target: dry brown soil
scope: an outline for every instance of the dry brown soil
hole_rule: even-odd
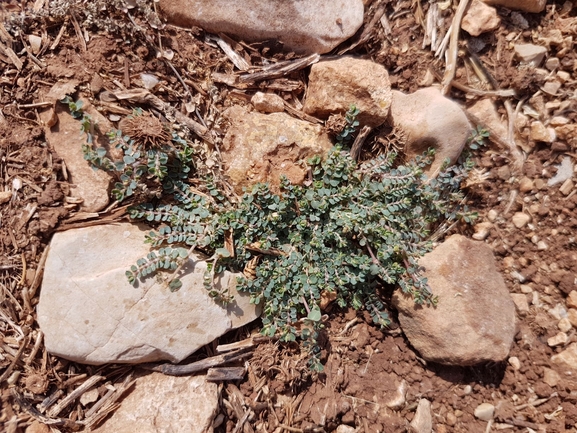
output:
[[[271,343],[259,345],[250,361],[249,375],[240,383],[225,383],[222,388],[221,423],[216,431],[258,431],[329,432],[341,424],[353,426],[360,432],[385,432],[406,431],[420,397],[432,402],[434,432],[535,431],[560,432],[577,430],[577,379],[559,370],[560,379],[554,387],[544,381],[544,368],[556,369],[549,358],[577,339],[574,328],[566,344],[552,349],[546,340],[558,333],[557,322],[546,310],[564,302],[577,274],[576,214],[577,194],[566,195],[545,183],[563,157],[575,158],[575,138],[567,137],[552,144],[534,143],[525,137],[526,159],[521,173],[513,170],[508,152],[494,143],[476,153],[476,161],[486,178],[468,188],[468,200],[484,221],[491,209],[499,215],[486,241],[492,247],[511,293],[521,293],[521,283],[531,288],[528,311],[518,315],[519,330],[509,356],[519,358],[519,370],[508,362],[470,367],[451,367],[427,363],[412,349],[394,322],[390,329],[378,330],[362,312],[331,310],[322,349],[326,372],[312,377],[298,348]],[[22,433],[34,420],[47,421],[39,414],[26,409],[11,396],[15,386],[35,404],[63,389],[65,395],[97,371],[113,380],[118,370],[112,366],[96,369],[53,357],[44,350],[33,310],[38,298],[43,253],[54,230],[73,226],[69,219],[78,215],[78,205],[67,201],[70,191],[66,167],[46,142],[36,105],[57,80],[74,80],[79,83],[77,97],[91,101],[107,116],[115,112],[98,98],[100,91],[140,87],[139,73],[155,73],[162,81],[156,95],[186,114],[185,103],[190,102],[221,139],[227,126],[218,120],[223,109],[233,104],[244,104],[257,89],[274,90],[297,108],[306,88],[306,70],[282,78],[235,88],[212,79],[212,73],[231,74],[234,69],[229,59],[197,29],[153,28],[140,11],[130,11],[141,30],[135,30],[125,13],[113,10],[88,23],[78,9],[73,19],[32,12],[33,2],[8,1],[2,4],[4,25],[0,37],[22,62],[21,70],[3,53],[0,57],[0,191],[13,191],[13,197],[0,205],[0,330],[1,430]],[[510,41],[532,43],[553,30],[560,30],[564,38],[577,38],[577,6],[552,1],[542,14],[523,14],[529,26],[520,28],[510,11],[500,9],[501,27],[474,40],[485,45],[477,54],[500,88],[517,90],[513,108],[521,99],[530,102],[545,122],[553,115],[563,115],[574,124],[577,120],[577,59],[573,45],[550,44],[548,56],[558,55],[569,78],[557,96],[539,90],[544,78],[513,59]],[[398,1],[387,3],[375,0],[368,8],[367,23],[382,4],[392,30],[387,35],[378,21],[369,38],[351,52],[380,62],[388,68],[394,88],[410,92],[422,87],[427,71],[442,75],[445,64],[421,47],[424,31],[418,20],[418,2]],[[263,56],[274,61],[292,56],[276,53],[272,44],[237,44],[232,47],[254,65],[262,64]],[[473,88],[489,89],[489,84],[480,82],[465,63],[467,35],[463,34],[457,81]],[[483,401],[497,406],[493,426],[474,417],[474,409]],[[33,56],[23,51],[29,33],[44,37],[41,51]],[[159,42],[174,54],[170,61],[188,86],[188,90],[153,47]],[[512,215],[521,209],[531,213],[531,225],[518,230],[511,222]],[[386,407],[401,385],[406,387],[406,401],[397,412]],[[83,408],[75,403],[61,413],[59,419],[72,421],[83,418]],[[477,96],[454,88],[450,96],[469,107]],[[523,176],[542,183],[528,192],[519,192],[519,181]],[[246,337],[256,325],[224,337],[220,342],[229,342]],[[248,409],[254,411],[244,427],[237,426],[240,416]],[[240,398],[241,414],[225,403]],[[500,114],[507,119],[502,97],[495,99]],[[53,431],[69,431],[66,422],[52,424]],[[471,227],[458,227],[452,230],[472,236]],[[540,251],[534,240],[545,240],[549,248]],[[130,110],[135,106],[125,102],[114,105]],[[213,353],[213,344],[197,357]]]

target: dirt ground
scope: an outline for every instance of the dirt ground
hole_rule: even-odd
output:
[[[577,195],[546,184],[563,158],[569,156],[575,164],[577,141],[574,136],[561,137],[552,144],[536,143],[521,135],[524,163],[521,171],[515,171],[509,150],[494,143],[476,153],[478,181],[468,187],[469,205],[481,215],[481,222],[491,218],[495,224],[485,241],[492,247],[511,293],[526,293],[530,310],[518,313],[518,332],[510,355],[520,361],[470,367],[449,367],[425,362],[414,352],[394,321],[390,329],[378,330],[362,312],[331,310],[323,344],[324,373],[312,376],[296,346],[268,343],[259,345],[249,361],[249,373],[243,382],[223,383],[218,431],[331,432],[342,423],[357,428],[358,432],[387,432],[406,431],[421,397],[431,401],[434,432],[487,432],[491,430],[555,432],[577,431],[577,377],[558,372],[561,379],[552,382],[547,369],[556,369],[549,358],[577,340],[576,329],[569,330],[567,343],[551,348],[546,341],[558,333],[557,322],[546,310],[564,303],[577,275]],[[126,101],[112,104],[102,100],[102,92],[142,87],[140,73],[155,73],[162,81],[155,95],[181,111],[202,117],[218,143],[226,130],[219,113],[232,104],[245,104],[256,90],[275,91],[298,109],[306,87],[306,70],[286,77],[254,83],[230,85],[222,78],[235,72],[230,59],[199,29],[160,28],[154,11],[134,9],[123,11],[110,6],[107,11],[72,9],[68,15],[48,14],[48,3],[11,1],[2,3],[0,66],[0,190],[11,193],[0,197],[0,329],[1,431],[22,432],[35,421],[50,423],[53,431],[69,431],[85,414],[80,404],[71,405],[52,421],[32,407],[51,396],[67,394],[97,371],[113,381],[128,373],[117,366],[89,367],[56,358],[45,352],[33,309],[38,300],[45,249],[54,230],[95,221],[79,217],[78,206],[71,197],[66,166],[45,140],[39,114],[44,96],[57,80],[78,82],[76,97],[92,102],[107,117],[135,107]],[[532,106],[545,124],[554,116],[564,116],[574,125],[577,121],[577,53],[568,38],[577,38],[577,4],[551,1],[542,14],[519,14],[500,8],[501,28],[474,39],[462,31],[460,60],[455,80],[466,87],[454,86],[450,96],[468,108],[479,96],[467,90],[514,89],[513,108],[521,101]],[[378,20],[367,37],[349,52],[386,65],[394,88],[410,92],[429,84],[426,77],[442,76],[446,64],[421,44],[425,33],[421,21],[429,2],[368,0],[365,29],[376,14],[383,11],[391,29],[387,32]],[[520,67],[509,48],[512,40],[518,43],[540,43],[548,46],[548,57],[560,57],[560,68],[569,74],[561,90],[553,95],[541,90],[545,79],[531,68]],[[232,47],[253,65],[295,57],[275,51],[274,44],[236,44]],[[474,417],[474,410],[483,401],[497,407],[494,422],[482,421]],[[493,78],[484,82],[475,75],[467,61],[475,55]],[[511,221],[514,213],[523,209],[533,217],[530,225],[519,229]],[[258,324],[222,337],[221,343],[242,339],[258,329]],[[42,37],[41,51],[34,53],[28,39],[30,33]],[[500,115],[507,121],[506,97],[494,97]],[[406,389],[406,398],[395,411],[389,408],[401,388]],[[544,43],[543,37],[560,31],[563,41]],[[523,177],[534,181],[531,190],[519,189]],[[475,231],[470,227],[456,227],[451,230],[471,236]],[[98,218],[123,218],[110,209]],[[13,395],[15,388],[30,402],[29,407]],[[194,357],[210,356],[217,342]],[[248,410],[253,411],[243,427],[238,421]],[[364,148],[376,148],[374,133]],[[445,31],[454,12],[448,10]],[[3,47],[11,47],[17,63]],[[348,40],[337,51],[353,46]],[[547,249],[539,248],[538,241],[545,241]]]

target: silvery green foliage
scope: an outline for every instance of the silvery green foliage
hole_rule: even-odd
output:
[[[430,235],[442,222],[458,220],[470,221],[475,217],[462,205],[464,198],[459,187],[473,165],[466,157],[460,165],[444,168],[435,179],[428,179],[422,172],[434,156],[432,150],[406,165],[395,165],[396,155],[392,153],[358,165],[344,148],[356,126],[356,110],[352,107],[346,118],[347,126],[324,161],[318,156],[309,160],[313,180],[306,185],[292,185],[285,177],[281,181],[280,193],[274,194],[266,184],[258,184],[245,193],[240,203],[230,204],[212,179],[206,179],[206,195],[193,190],[187,182],[190,171],[185,161],[192,160],[193,154],[172,158],[180,163],[161,165],[157,172],[146,171],[147,175],[160,179],[163,189],[163,205],[144,204],[130,208],[130,217],[161,225],[147,235],[147,240],[156,250],[133,265],[125,274],[132,283],[163,270],[177,270],[193,248],[210,256],[205,282],[210,294],[224,301],[230,300],[228,294],[217,291],[212,283],[214,276],[226,268],[239,271],[251,266],[251,276],[239,278],[238,290],[249,293],[253,302],[263,305],[263,333],[287,341],[301,340],[311,355],[310,364],[313,369],[321,369],[317,339],[322,323],[320,300],[323,293],[334,292],[338,306],[369,310],[375,323],[385,326],[389,323],[386,308],[376,289],[385,285],[397,285],[420,304],[434,304],[436,300],[419,272],[418,259],[431,249]],[[122,174],[130,164],[149,168],[152,156],[141,155],[133,161],[123,161]],[[177,274],[169,283],[170,290],[177,290],[180,285]],[[123,140],[122,149],[131,156],[130,140]],[[115,163],[104,161],[103,168],[117,169]],[[138,187],[142,178],[132,176]],[[223,248],[226,238],[229,242],[229,249]],[[234,254],[229,250],[232,238]],[[128,196],[125,183],[125,193],[120,198]]]

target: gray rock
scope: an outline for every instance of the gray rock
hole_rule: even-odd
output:
[[[392,91],[393,96],[390,113],[390,122],[392,126],[400,131],[406,140],[405,153],[408,159],[412,159],[432,147],[436,150],[435,158],[427,173],[432,176],[436,175],[445,159],[449,159],[451,165],[458,159],[471,133],[472,128],[464,112],[458,104],[443,96],[438,89],[431,87],[422,89],[407,95],[398,91]]]
[[[284,43],[285,47],[297,53],[326,53],[353,35],[363,23],[364,8],[362,0],[282,0],[245,0],[241,2],[231,2],[227,0],[160,0],[160,8],[170,23],[183,27],[198,26],[211,33],[226,33],[250,42],[274,39]]]
[[[492,419],[495,411],[495,407],[492,404],[488,403],[482,403],[476,407],[474,413],[475,417],[479,419],[484,421],[488,421]]]
[[[434,295],[438,296],[438,305],[434,308],[415,305],[413,300],[398,290],[393,294],[393,301],[399,312],[399,320],[403,331],[412,345],[426,360],[449,365],[474,365],[482,362],[491,361],[499,362],[507,358],[516,331],[515,314],[515,307],[502,277],[497,270],[491,248],[484,243],[473,241],[459,235],[453,235],[419,261],[419,265],[425,268],[424,274]]]
[[[125,271],[140,258],[147,255],[149,248],[144,242],[144,235],[149,229],[145,226],[123,223],[112,225],[103,225],[56,233],[52,240],[46,262],[40,298],[37,309],[39,325],[45,336],[46,349],[52,354],[75,361],[88,364],[152,362],[162,360],[179,362],[201,347],[232,329],[250,322],[258,316],[259,312],[246,295],[236,293],[236,275],[227,272],[219,280],[220,287],[229,287],[236,300],[226,308],[214,302],[203,286],[203,277],[206,263],[197,257],[185,264],[181,290],[172,293],[156,276],[149,278],[135,287],[127,282]]]
[[[91,431],[95,433],[131,433],[135,432],[146,433],[150,432],[167,433],[213,433],[212,423],[218,409],[218,398],[219,394],[217,384],[206,380],[206,376],[185,376],[181,377],[169,376],[154,372],[137,378],[131,390],[123,400],[118,409],[97,428]]]
[[[285,175],[292,183],[299,184],[305,180],[307,170],[306,159],[317,154],[325,155],[332,146],[332,142],[320,126],[296,119],[285,113],[278,113],[266,114],[250,112],[239,106],[230,107],[224,114],[231,120],[231,125],[224,139],[221,151],[225,171],[237,193],[241,194],[244,188],[249,187],[259,182],[269,182],[273,190],[278,189],[280,176]]]
[[[547,52],[547,48],[542,46],[531,44],[515,44],[514,48],[516,56],[522,61],[526,63],[530,63],[536,66],[540,66]]]
[[[428,400],[424,399],[420,399],[417,407],[415,415],[410,424],[412,432],[417,433],[432,433],[432,423],[431,404]]]
[[[374,127],[381,125],[387,120],[392,98],[388,71],[380,64],[367,60],[350,57],[343,57],[338,59],[324,61],[314,64],[311,69],[307,94],[303,109],[307,113],[317,117],[325,119],[335,113],[345,114],[352,104],[360,110],[357,120],[363,125]]]

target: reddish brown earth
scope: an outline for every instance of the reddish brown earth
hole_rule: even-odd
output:
[[[329,315],[323,347],[324,373],[312,376],[297,348],[273,343],[260,345],[249,362],[249,374],[243,382],[223,385],[222,399],[229,401],[241,391],[244,407],[255,411],[243,431],[276,431],[313,432],[331,431],[343,423],[363,432],[406,432],[420,398],[431,400],[434,432],[486,432],[488,423],[474,418],[474,409],[484,401],[496,406],[494,430],[560,432],[577,431],[577,371],[570,376],[551,363],[550,357],[577,340],[575,328],[569,331],[569,342],[552,349],[546,340],[558,333],[557,321],[546,311],[558,304],[564,305],[577,273],[577,194],[561,194],[558,186],[548,187],[546,183],[563,157],[577,158],[575,135],[569,134],[550,144],[527,142],[529,152],[521,173],[514,172],[508,152],[495,144],[476,152],[476,162],[488,177],[468,188],[468,200],[484,221],[491,209],[499,215],[486,241],[492,247],[511,292],[521,294],[521,281],[533,291],[527,295],[530,309],[518,317],[519,330],[509,356],[519,358],[518,371],[509,362],[465,368],[426,364],[410,346],[394,322],[389,330],[377,330],[363,313],[333,310]],[[302,99],[306,82],[301,71],[283,79],[235,89],[210,78],[212,73],[232,73],[233,65],[218,49],[205,43],[202,30],[187,31],[170,27],[155,31],[137,11],[134,17],[145,33],[136,31],[122,11],[111,14],[113,26],[101,16],[95,25],[79,20],[78,29],[90,35],[85,47],[69,20],[58,43],[54,43],[65,22],[61,17],[45,17],[32,11],[32,2],[10,1],[2,5],[4,26],[0,34],[3,45],[12,46],[24,65],[20,71],[4,53],[0,57],[0,191],[14,191],[14,197],[0,204],[0,305],[3,317],[0,321],[0,371],[2,382],[0,424],[5,432],[21,432],[42,416],[31,414],[11,396],[14,385],[28,393],[36,404],[59,389],[68,392],[73,389],[70,379],[79,383],[96,372],[95,368],[71,363],[46,354],[39,336],[34,310],[38,297],[42,256],[53,232],[67,224],[66,220],[78,214],[78,204],[66,202],[70,191],[66,168],[45,140],[37,104],[57,80],[74,80],[79,86],[78,98],[90,100],[108,116],[111,107],[98,102],[99,91],[141,87],[139,72],[153,72],[163,80],[156,95],[185,113],[184,104],[192,99],[203,117],[215,120],[208,123],[221,138],[227,126],[217,120],[225,107],[248,100],[257,89],[273,89],[287,100]],[[477,38],[487,46],[477,54],[502,89],[513,88],[518,92],[513,104],[527,97],[545,122],[553,115],[565,115],[574,126],[577,120],[577,59],[575,46],[551,45],[548,56],[562,53],[561,68],[571,76],[558,95],[550,95],[539,90],[544,80],[531,69],[518,67],[506,36],[514,32],[520,42],[535,42],[552,30],[560,30],[565,38],[577,36],[577,7],[553,1],[542,14],[523,14],[530,26],[524,30],[514,26],[509,12],[501,9],[502,25],[498,30]],[[434,59],[431,52],[420,48],[424,32],[415,18],[418,14],[411,1],[401,1],[385,6],[393,32],[386,36],[380,26],[354,52],[384,64],[390,72],[393,88],[411,92],[419,88],[427,70],[442,76],[444,62]],[[20,35],[43,34],[47,41],[35,61],[23,51]],[[191,91],[190,96],[163,58],[158,58],[144,34],[175,53],[171,61]],[[260,64],[262,56],[284,58],[265,46],[235,46],[252,64]],[[238,415],[224,402],[220,408],[225,420],[215,431],[237,432]],[[473,78],[461,60],[456,79],[470,87],[489,88]],[[521,209],[531,214],[532,226],[518,229],[511,222],[512,215]],[[406,384],[406,402],[397,410],[387,408],[404,380]],[[468,107],[475,101],[475,96],[454,88],[451,96]],[[519,193],[519,181],[524,176],[545,186]],[[545,368],[557,369],[561,379],[553,387],[544,381]],[[73,405],[61,414],[62,419],[81,419],[82,408]],[[254,327],[222,338],[225,343],[245,337]],[[109,366],[98,373],[116,379],[118,370]],[[374,0],[369,10],[368,20],[382,2]],[[535,239],[545,240],[549,248],[539,251]],[[507,118],[502,99],[496,99],[500,114]],[[472,236],[471,227],[456,227],[456,231]],[[545,109],[546,102],[560,102],[558,108]],[[59,431],[68,431],[67,425],[57,424]],[[131,111],[133,105],[117,104]],[[29,336],[21,342],[20,331]]]

